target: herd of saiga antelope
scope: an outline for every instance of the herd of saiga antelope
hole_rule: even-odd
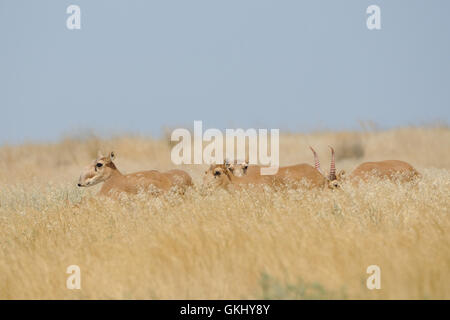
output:
[[[409,182],[421,176],[409,163],[398,160],[387,160],[376,162],[365,162],[359,165],[347,178],[343,169],[336,174],[334,150],[331,146],[331,163],[328,175],[321,169],[318,156],[314,149],[310,147],[314,156],[314,167],[304,163],[280,168],[275,175],[260,175],[260,165],[249,165],[248,161],[240,163],[236,162],[232,163],[226,161],[222,164],[213,164],[205,172],[203,179],[204,186],[214,188],[235,189],[252,188],[264,186],[294,188],[301,186],[309,188],[326,188],[335,189],[339,188],[343,180],[349,180],[355,182],[373,177],[394,181]],[[142,189],[149,189],[157,193],[163,193],[173,188],[184,193],[187,188],[193,186],[192,179],[186,171],[176,169],[165,172],[160,172],[156,170],[143,171],[124,175],[117,168],[113,162],[115,155],[112,151],[108,156],[103,156],[100,152],[97,158],[81,173],[78,184],[79,187],[88,187],[103,182],[99,195],[114,197],[121,193],[137,194]]]

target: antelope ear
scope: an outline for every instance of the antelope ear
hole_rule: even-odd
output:
[[[111,151],[108,157],[108,159],[110,162],[114,160],[115,158],[115,153],[112,151]]]
[[[338,174],[338,177],[341,178],[345,177],[346,173],[345,170],[340,170]]]

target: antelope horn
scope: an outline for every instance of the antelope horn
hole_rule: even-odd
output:
[[[314,162],[315,162],[314,164],[316,169],[322,174],[323,174],[323,173],[320,167],[320,162],[317,154],[315,150],[310,146],[311,151],[313,152],[314,158]]]
[[[335,159],[335,153],[334,149],[330,146],[329,147],[331,150],[331,161],[330,165],[329,180],[331,181],[336,180],[336,176]]]

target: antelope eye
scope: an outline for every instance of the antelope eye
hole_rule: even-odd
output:
[[[215,171],[214,174],[214,176],[218,176],[222,173],[219,171]]]
[[[103,166],[103,164],[102,163],[98,163],[97,162],[96,167],[100,167],[99,168]]]

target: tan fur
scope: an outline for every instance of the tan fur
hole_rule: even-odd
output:
[[[412,181],[421,175],[409,164],[403,161],[397,160],[383,160],[385,161],[371,162],[366,162],[361,164],[353,171],[349,177],[349,180],[356,184],[359,181],[367,181],[368,178],[373,177],[377,177],[383,179],[388,179],[392,181],[398,180],[402,182]],[[341,170],[336,173],[334,156],[334,149],[330,146],[332,154],[332,159],[330,165],[330,172],[327,176],[324,172],[324,176],[327,180],[328,187],[332,189],[340,188],[342,180],[347,180],[345,171]],[[320,163],[316,153],[312,147],[310,147],[315,156],[315,160],[320,171]]]
[[[175,169],[165,172],[160,172],[155,170],[144,171],[123,175],[116,167],[112,160],[114,159],[114,154],[112,151],[109,156],[105,157],[101,155],[89,166],[87,166],[80,176],[78,187],[88,187],[103,182],[99,195],[108,196],[115,196],[123,192],[131,194],[137,194],[142,189],[151,191],[156,194],[167,191],[174,187],[178,187],[178,191],[184,192],[188,186],[192,186],[192,180],[188,173],[184,171]]]
[[[327,184],[327,180],[325,176],[323,176],[321,172],[309,164],[300,164],[284,167],[280,167],[277,173],[272,177],[272,183],[279,186],[284,186],[297,187],[299,183],[306,182],[310,188],[321,187]],[[245,162],[229,164],[226,160],[225,164],[235,176],[245,176],[254,179],[261,176],[260,169],[263,167],[259,165],[249,165],[248,159]],[[331,187],[330,183],[329,187]]]
[[[420,176],[419,172],[416,169],[406,162],[398,160],[383,160],[385,161],[371,162],[366,162],[361,164],[355,169],[354,169],[349,178],[354,181],[361,180],[365,181],[370,177],[377,177],[383,179],[395,180],[398,179],[402,182],[406,182],[411,181]]]
[[[211,165],[205,173],[204,180],[204,185],[211,187],[222,187],[227,189],[234,188],[247,188],[251,186],[255,186],[259,187],[264,185],[274,187],[285,187],[296,188],[301,183],[305,182],[309,188],[324,187],[326,184],[326,178],[321,175],[315,168],[308,164],[301,164],[285,167],[281,167],[275,175],[260,175],[260,166],[250,166],[245,170],[243,175],[239,176],[235,175],[236,171],[242,170],[246,163],[239,165],[234,164],[233,170],[230,170],[230,165],[226,163],[218,165]]]
[[[326,185],[327,179],[314,167],[308,164],[300,164],[280,168],[279,169],[276,175],[277,181],[281,183],[290,185],[295,187],[298,183],[304,181],[308,182],[309,188],[325,187]]]

